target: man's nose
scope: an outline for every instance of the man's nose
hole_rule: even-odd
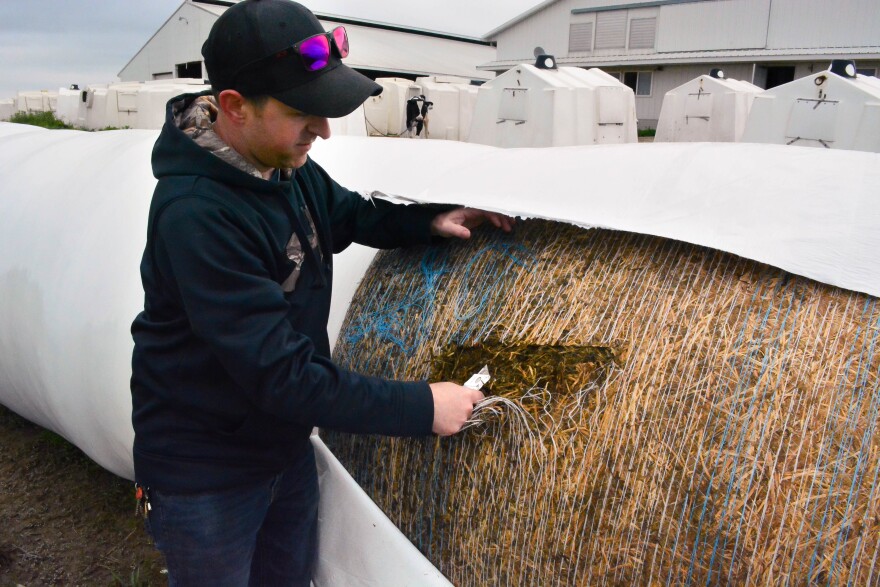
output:
[[[310,132],[319,137],[325,140],[329,139],[331,134],[328,118],[323,117],[311,116],[307,127]]]

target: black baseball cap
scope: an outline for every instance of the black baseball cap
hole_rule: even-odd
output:
[[[245,96],[268,95],[291,107],[307,114],[332,118],[342,117],[352,112],[371,96],[380,95],[382,87],[363,75],[346,66],[335,50],[331,50],[328,66],[318,71],[307,71],[298,55],[290,51],[285,55],[276,59],[263,59],[269,56],[280,53],[305,38],[326,32],[313,13],[301,4],[288,0],[244,0],[227,9],[214,24],[202,49],[208,76],[214,91],[219,92],[228,89],[235,89]]]

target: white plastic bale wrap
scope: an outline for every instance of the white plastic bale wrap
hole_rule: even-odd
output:
[[[422,201],[455,202],[520,215],[662,236],[724,250],[830,284],[880,296],[880,155],[862,152],[797,149],[771,145],[695,144],[636,145],[504,150],[461,143],[342,137],[315,145],[314,157],[337,181],[353,189],[382,191]],[[144,303],[138,269],[143,248],[150,196],[155,182],[148,162],[157,131],[118,131],[99,133],[51,131],[0,122],[0,332],[0,403],[67,438],[101,465],[121,476],[131,478],[130,323]],[[347,585],[355,575],[366,585],[441,585],[444,580],[413,551],[393,546],[394,527],[374,536],[370,526],[352,543],[351,520],[382,520],[368,502],[351,503],[364,496],[338,468],[322,465],[323,482],[347,484],[324,492],[321,533],[329,537],[321,551],[321,585]],[[334,340],[351,295],[373,252],[357,247],[337,260],[330,335]],[[335,509],[343,503],[352,510]]]
[[[65,437],[101,465],[120,476],[132,478],[131,443],[133,438],[129,387],[132,341],[127,326],[143,305],[143,294],[137,269],[142,252],[150,194],[155,183],[148,164],[155,131],[104,132],[52,131],[6,124],[0,126],[0,220],[0,340],[0,402],[27,418]]]
[[[663,237],[726,251],[822,282],[875,296],[880,295],[880,159],[880,154],[845,150],[798,149],[780,145],[702,143],[627,144],[553,148],[507,149],[439,141],[416,147],[405,141],[373,137],[369,146],[353,139],[344,138],[318,144],[312,155],[339,182],[353,189],[371,189],[404,196],[416,201],[456,203],[525,217],[558,220],[586,227],[607,228]]]

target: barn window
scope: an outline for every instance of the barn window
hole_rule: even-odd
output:
[[[872,76],[876,77],[877,70],[874,68],[857,68],[857,74],[862,75],[868,76]]]
[[[623,72],[623,83],[629,87],[632,88],[636,96],[650,96],[652,87],[652,72],[641,71],[637,72]]]
[[[202,65],[200,61],[195,61],[186,63],[176,64],[177,78],[185,78],[202,79]]]
[[[593,22],[587,23],[574,23],[570,25],[569,48],[569,53],[576,52],[585,52],[592,51],[593,33]]]

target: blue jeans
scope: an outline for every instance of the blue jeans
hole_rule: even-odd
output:
[[[170,587],[309,586],[317,547],[317,510],[319,494],[313,447],[309,444],[308,451],[299,462],[273,478],[247,487],[213,493],[188,495],[170,494],[150,490],[151,509],[147,522],[147,527],[157,547],[165,556]]]

